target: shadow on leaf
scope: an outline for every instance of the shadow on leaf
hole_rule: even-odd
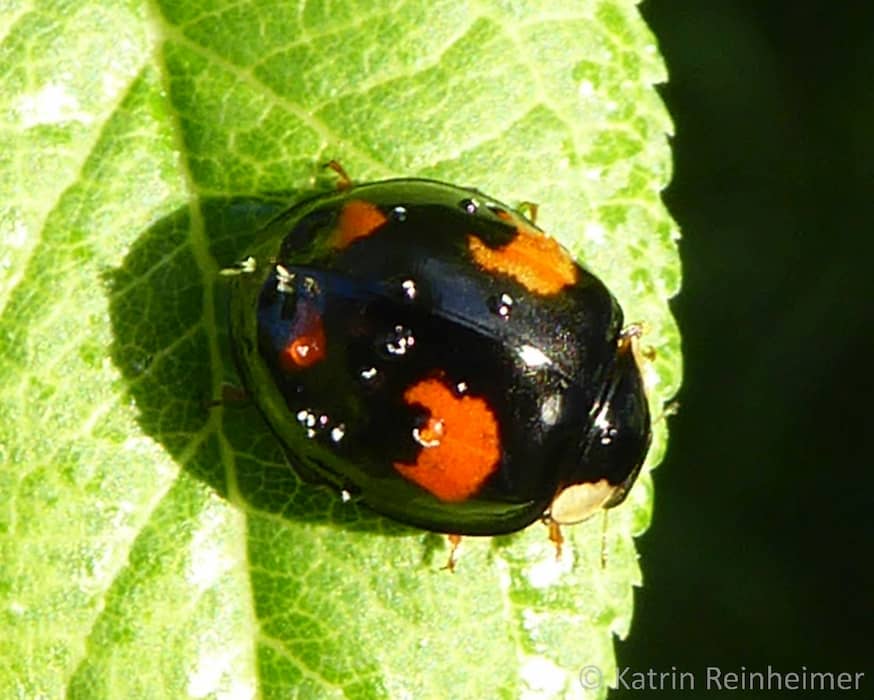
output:
[[[219,372],[225,383],[238,384],[228,344],[227,320],[228,286],[226,278],[204,279],[196,251],[199,228],[218,269],[231,266],[244,257],[256,233],[295,196],[265,199],[203,199],[195,217],[188,206],[155,223],[139,237],[120,267],[107,274],[114,339],[111,357],[121,371],[139,411],[138,420],[144,432],[161,443],[188,472],[234,503],[293,520],[406,536],[417,531],[381,517],[361,505],[342,502],[335,490],[302,482],[288,464],[280,445],[254,406],[246,402],[212,408],[215,361],[221,364]]]

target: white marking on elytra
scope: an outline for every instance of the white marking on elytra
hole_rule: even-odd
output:
[[[293,285],[294,279],[294,274],[281,264],[277,264],[275,267],[277,276],[277,292],[286,294],[291,293],[294,291]]]

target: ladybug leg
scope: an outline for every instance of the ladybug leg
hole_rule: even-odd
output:
[[[555,545],[556,560],[561,560],[562,546],[564,538],[561,532],[560,525],[554,520],[548,518],[546,523],[548,527],[548,533],[549,540]]]
[[[456,554],[462,540],[462,536],[457,534],[448,534],[447,536],[450,547],[450,553],[446,564],[442,568],[454,573],[457,560]]]
[[[221,390],[221,397],[217,399],[210,399],[205,401],[206,408],[210,409],[222,406],[231,406],[236,407],[247,404],[250,400],[250,396],[244,388],[239,386],[228,384],[223,384]]]
[[[647,374],[644,370],[645,365],[653,363],[657,355],[656,349],[650,345],[643,346],[640,339],[648,330],[647,324],[643,322],[635,322],[629,324],[621,330],[618,340],[618,352],[631,352],[644,380],[644,387],[647,392],[651,389],[651,381],[647,382]]]
[[[524,214],[532,224],[536,224],[536,222],[539,206],[536,202],[525,201],[518,204],[519,212]]]
[[[656,420],[662,420],[667,418],[678,414],[681,406],[680,402],[676,400],[672,400],[663,407],[662,414]]]
[[[221,269],[219,272],[220,276],[231,277],[246,274],[250,274],[256,271],[257,265],[255,258],[250,256],[230,267]]]
[[[657,356],[657,350],[652,346],[644,346],[640,345],[639,340],[642,335],[647,332],[647,325],[643,322],[636,322],[630,324],[621,330],[619,340],[620,349],[629,345],[635,354],[639,368],[642,364],[642,360],[649,362],[654,362]],[[678,413],[680,406],[679,401],[674,400],[663,406],[662,413],[656,418],[654,422],[658,422]]]
[[[649,331],[646,322],[635,322],[629,324],[621,330],[619,338],[619,345],[620,349],[630,346],[638,360],[639,366],[641,359],[652,362],[657,358],[657,350],[652,345],[641,345],[640,338]]]
[[[605,509],[603,511],[601,544],[600,561],[601,569],[605,571],[607,564],[607,541],[608,519],[609,510]]]
[[[549,532],[549,540],[555,545],[556,555],[556,560],[561,560],[562,547],[564,540],[559,524],[547,516],[545,519]],[[606,569],[607,563],[607,544],[608,510],[604,509],[603,514],[601,539],[600,560],[601,569]]]
[[[349,189],[352,187],[353,183],[351,179],[345,170],[339,162],[333,159],[323,166],[334,171],[339,177],[337,188],[340,191],[344,191]]]
[[[620,343],[626,343],[634,339],[640,338],[647,330],[645,322],[633,322],[623,328],[620,333]]]

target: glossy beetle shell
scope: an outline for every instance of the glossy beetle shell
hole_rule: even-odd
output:
[[[242,382],[285,447],[291,465],[304,479],[325,481],[359,496],[373,509],[399,521],[432,531],[482,535],[513,532],[550,513],[554,502],[561,505],[559,522],[572,522],[622,501],[641,468],[650,441],[650,417],[633,333],[623,333],[623,311],[603,283],[524,217],[480,192],[429,180],[397,179],[361,185],[300,202],[269,225],[254,253],[255,269],[235,279],[231,312],[231,338]]]

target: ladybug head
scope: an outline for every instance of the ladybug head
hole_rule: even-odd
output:
[[[623,502],[640,471],[647,453],[651,438],[651,423],[646,393],[641,373],[637,333],[622,334],[619,340],[615,364],[606,381],[606,389],[593,411],[590,428],[584,441],[580,461],[566,472],[551,506],[549,515],[552,520],[560,524],[570,524],[582,521],[601,509],[611,508]]]

